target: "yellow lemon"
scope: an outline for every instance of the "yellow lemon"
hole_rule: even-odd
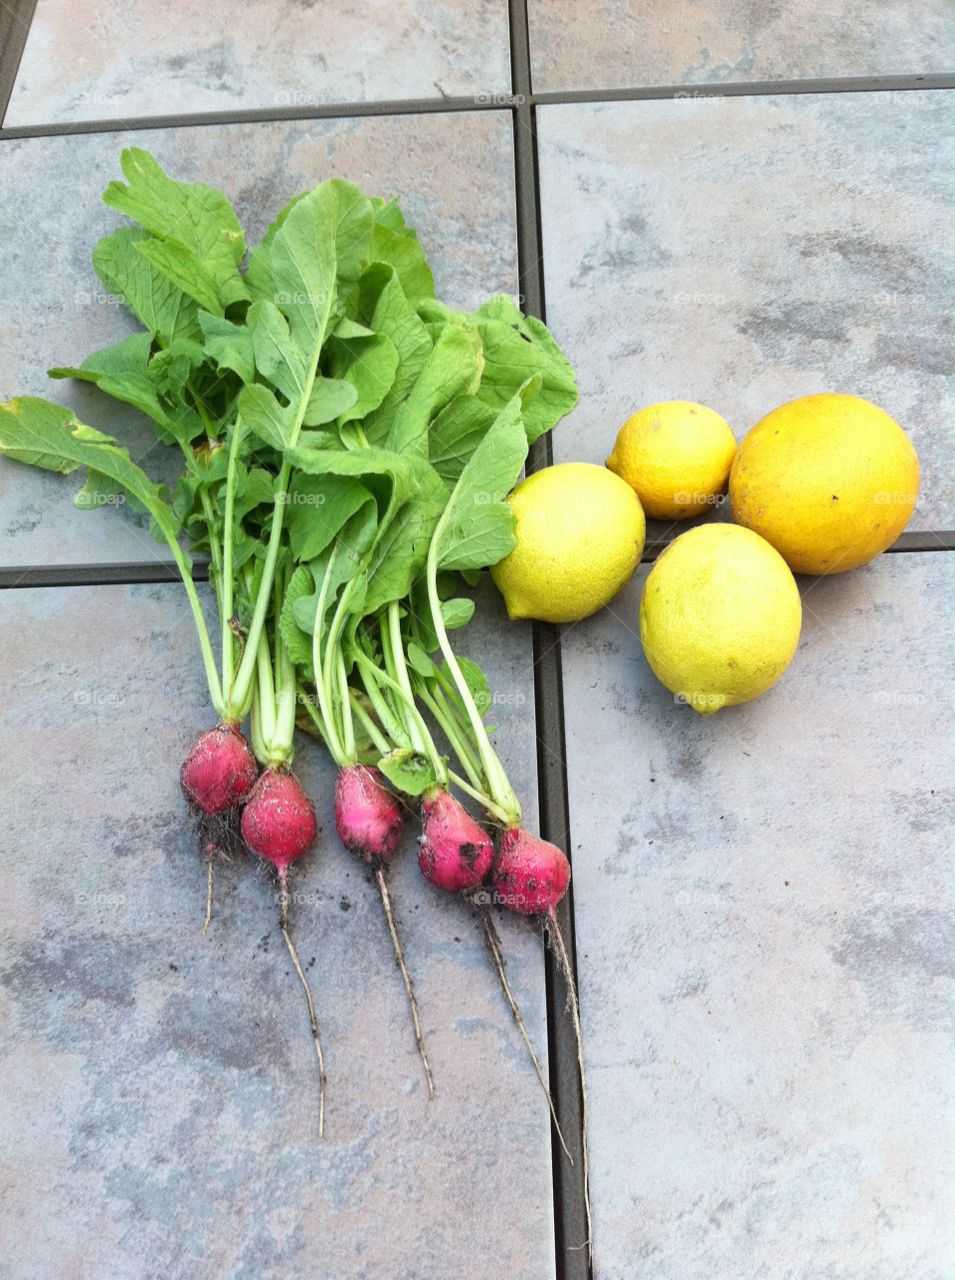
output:
[[[707,407],[690,402],[670,401],[648,406],[632,416],[619,431],[614,448],[606,462],[607,467],[628,483],[638,495],[647,515],[653,518],[672,520],[703,514],[715,505],[725,489],[736,447],[735,437],[726,420]]]
[[[607,604],[632,576],[642,554],[645,538],[645,518],[638,499],[627,484],[600,466],[584,463],[563,463],[542,470],[520,482],[508,499],[515,516],[516,545],[509,555],[491,570],[492,578],[503,596],[511,619],[530,618],[552,622],[572,622],[588,616]]]
[[[919,460],[909,437],[889,415],[863,398],[842,394],[817,394],[796,399],[772,411],[747,433],[740,445],[731,471],[729,493],[733,519],[764,536],[783,556],[795,572],[811,574],[838,573],[867,563],[894,542],[912,515],[919,487]]]
[[[640,635],[649,664],[664,686],[707,716],[724,707],[746,702],[763,694],[779,680],[795,653],[801,628],[801,601],[793,575],[779,553],[757,534],[738,526],[714,523],[690,529],[672,542],[655,563],[645,583],[639,614]]]

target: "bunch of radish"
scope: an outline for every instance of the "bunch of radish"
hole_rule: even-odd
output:
[[[26,463],[65,473],[87,468],[80,502],[123,489],[176,559],[195,623],[209,691],[212,724],[196,739],[181,768],[181,786],[194,811],[207,872],[206,927],[213,909],[213,868],[218,850],[238,838],[276,870],[283,936],[306,995],[320,1072],[320,1127],[324,1118],[324,1065],[313,1000],[289,930],[289,868],[311,849],[318,833],[314,810],[292,770],[297,727],[320,739],[339,770],[335,793],[336,826],[343,845],[372,869],[406,990],[429,1092],[434,1086],[387,878],[409,815],[420,809],[419,865],[428,882],[476,909],[502,988],[546,1092],[547,1084],[506,979],[500,941],[486,900],[546,922],[564,969],[576,1025],[576,999],[555,912],[571,875],[564,853],[522,827],[521,810],[484,722],[491,694],[478,664],[455,653],[449,635],[469,622],[475,606],[465,587],[511,551],[513,517],[505,498],[522,473],[529,446],[572,408],[578,398],[572,370],[546,328],[500,295],[469,314],[441,304],[421,245],[394,202],[369,197],[346,181],[330,180],[290,201],[248,255],[243,231],[225,194],[203,185],[174,181],[145,150],[122,152],[123,181],[109,184],[104,202],[131,220],[98,243],[92,260],[101,280],[139,320],[144,330],[51,375],[84,379],[149,416],[162,443],[182,451],[182,471],[172,494],[152,482],[117,443],[52,402],[24,397],[0,406],[0,452]],[[191,553],[207,556],[217,605],[216,627],[209,628],[194,584]],[[461,798],[483,811],[481,822]]]

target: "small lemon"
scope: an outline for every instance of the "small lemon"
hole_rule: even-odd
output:
[[[564,463],[545,468],[522,481],[508,498],[515,517],[516,545],[509,555],[491,570],[492,578],[504,597],[510,619],[530,618],[552,622],[572,622],[588,616],[607,604],[632,576],[642,554],[645,538],[645,518],[638,499],[627,484],[601,466],[585,463]]]
[[[801,625],[801,602],[795,580],[784,560],[766,541],[750,530],[728,524],[710,524],[692,528],[673,541],[656,561],[645,583],[639,614],[640,635],[649,664],[663,684],[704,715],[759,697],[779,680],[796,651]]]
[[[670,401],[651,405],[634,414],[620,430],[606,466],[633,487],[649,517],[670,520],[705,514],[716,502],[725,489],[736,447],[734,434],[725,419],[706,406],[684,401]]]
[[[772,411],[748,432],[740,446],[731,471],[729,493],[733,519],[764,536],[783,556],[795,572],[811,574],[839,573],[867,563],[894,542],[913,513],[919,485],[919,460],[909,437],[889,415],[863,398],[842,394],[817,394],[796,399]]]

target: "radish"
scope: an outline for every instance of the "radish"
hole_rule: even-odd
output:
[[[359,764],[341,766],[335,789],[336,828],[345,847],[370,864],[377,884],[397,963],[406,989],[417,1048],[423,1064],[430,1098],[434,1096],[434,1080],[425,1045],[413,982],[405,961],[386,877],[385,869],[401,842],[403,817],[400,804],[383,784],[383,776],[378,769]]]
[[[258,778],[258,766],[245,738],[236,725],[221,724],[201,734],[192,745],[181,767],[180,776],[181,787],[188,800],[207,816],[218,815],[242,803]]]
[[[498,856],[492,879],[500,902],[511,910],[526,916],[544,915],[550,917],[566,891],[570,878],[570,865],[564,853],[555,845],[517,826],[505,830],[500,838]]]
[[[241,830],[247,846],[255,853],[271,862],[278,870],[280,883],[284,883],[289,865],[309,850],[317,837],[317,823],[313,806],[293,773],[269,768],[263,771],[247,801],[242,815]]]
[[[363,858],[374,866],[387,861],[396,851],[401,841],[403,818],[401,806],[394,796],[383,784],[383,776],[378,769],[360,764],[354,764],[340,769],[334,795],[336,829],[345,847]]]
[[[212,829],[214,820],[241,804],[258,778],[258,766],[245,738],[236,725],[223,723],[199,735],[189,750],[180,770],[180,784],[185,797],[200,815],[200,835],[207,872],[207,895],[203,934],[207,931],[212,915],[214,860],[219,848],[219,838]]]
[[[421,872],[430,883],[449,892],[463,892],[476,889],[484,882],[494,859],[493,844],[485,831],[446,789],[435,788],[424,796],[422,804],[423,831],[419,841],[418,861]]]
[[[266,768],[256,783],[243,811],[241,826],[243,838],[250,850],[276,867],[279,886],[280,928],[295,970],[305,993],[311,1033],[316,1053],[319,1075],[319,1137],[324,1137],[326,1073],[315,1004],[290,931],[288,912],[289,901],[288,872],[290,865],[305,854],[314,844],[318,830],[314,809],[294,774],[288,771]]]

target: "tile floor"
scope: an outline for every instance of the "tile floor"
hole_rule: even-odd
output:
[[[135,516],[74,511],[71,485],[0,462],[0,560],[15,588],[0,592],[0,636],[6,692],[2,738],[3,1006],[4,1274],[40,1280],[185,1280],[201,1271],[231,1277],[554,1280],[583,1274],[558,1232],[547,1120],[467,914],[425,893],[407,855],[395,878],[441,1091],[427,1106],[382,925],[366,878],[328,843],[303,875],[298,935],[324,975],[319,1003],[331,1057],[328,1143],[316,1146],[309,1052],[295,980],[276,945],[270,889],[261,876],[224,872],[216,927],[199,941],[203,885],[170,762],[205,718],[186,616],[172,585],[28,587],[30,567],[165,561]],[[806,625],[793,668],[766,699],[704,721],[674,703],[648,672],[634,629],[644,567],[608,612],[564,630],[561,643],[578,966],[592,1106],[591,1161],[597,1280],[946,1280],[955,1273],[951,800],[953,550],[894,552],[854,575],[802,583]],[[955,39],[949,4],[814,7],[529,0],[530,71],[536,92],[672,86],[661,100],[535,106],[547,319],[578,369],[583,401],[554,437],[555,458],[601,461],[630,410],[655,398],[699,398],[726,414],[739,436],[774,404],[805,391],[849,389],[881,403],[911,431],[924,465],[915,528],[930,546],[951,546],[952,507],[952,92],[913,80],[950,67]],[[432,256],[442,292],[461,305],[519,285],[514,159],[529,113],[512,111],[508,5],[502,0],[409,0],[353,6],[254,0],[238,23],[222,0],[164,10],[112,0],[38,0],[0,133],[0,395],[49,392],[43,370],[129,331],[89,267],[91,245],[116,220],[96,202],[126,143],[146,145],[183,176],[204,177],[228,190],[253,237],[292,192],[335,174],[402,197]],[[489,586],[479,649],[504,697],[497,716],[511,771],[533,811],[538,749],[530,628],[509,626]],[[83,386],[54,389],[163,479],[165,462],[141,423]],[[532,1034],[547,1043],[544,967],[536,936],[512,927],[505,941]],[[165,115],[291,109],[381,102],[380,116],[162,126]],[[315,798],[329,793],[326,762],[306,743],[299,764]],[[853,77],[913,76],[906,89],[835,92]],[[775,82],[832,77],[827,92],[774,93]],[[395,102],[447,98],[455,110],[407,115]],[[721,96],[723,83],[754,82],[744,97]]]

